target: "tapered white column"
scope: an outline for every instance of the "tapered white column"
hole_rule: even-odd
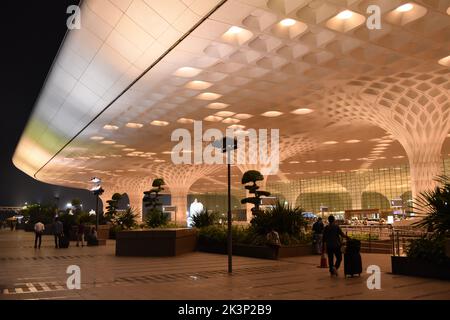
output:
[[[441,154],[441,150],[443,141],[432,141],[429,140],[422,143],[411,143],[406,145],[405,148],[408,158],[410,167],[411,185],[412,196],[415,202],[418,198],[420,193],[434,189],[438,184],[435,179],[442,174],[443,164]]]
[[[171,200],[171,204],[172,206],[176,206],[176,211],[174,219],[177,224],[185,226],[187,223],[187,212],[188,208],[187,199],[189,189],[187,188],[182,188],[172,187],[170,188]]]

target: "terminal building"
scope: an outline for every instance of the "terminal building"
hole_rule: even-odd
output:
[[[450,172],[450,9],[448,1],[323,0],[177,0],[163,1],[141,0],[88,0],[82,2],[77,24],[68,30],[14,154],[13,161],[16,167],[39,181],[62,186],[89,189],[92,176],[102,179],[103,203],[116,192],[127,193],[131,206],[142,214],[143,192],[149,190],[153,179],[162,178],[177,222],[185,222],[190,205],[197,199],[206,207],[226,212],[227,165],[203,163],[193,147],[197,141],[194,126],[200,123],[204,134],[208,129],[233,130],[237,136],[266,131],[278,130],[279,138],[276,155],[277,169],[269,173],[261,183],[262,188],[281,200],[315,214],[335,214],[344,219],[403,217],[414,215],[411,205],[420,193],[435,187],[435,177]],[[246,196],[241,174],[250,169],[264,171],[267,163],[245,161],[231,165],[232,208],[243,221],[252,217],[239,200]],[[180,152],[192,163],[173,163],[175,148],[180,141],[172,136],[179,128],[191,132],[192,144]]]

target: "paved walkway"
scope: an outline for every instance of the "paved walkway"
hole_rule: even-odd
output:
[[[227,256],[195,252],[177,257],[161,258],[115,257],[114,252],[114,240],[109,240],[107,246],[95,247],[76,247],[74,242],[68,249],[54,249],[52,236],[43,236],[43,247],[39,251],[33,248],[33,234],[17,231],[1,230],[0,235],[0,299],[193,299],[389,299],[450,299],[450,282],[420,278],[390,275],[390,256],[379,254],[363,254],[363,268],[373,264],[378,265],[381,269],[381,290],[368,290],[366,283],[369,274],[363,273],[360,278],[329,277],[327,270],[318,268],[319,256],[312,256],[284,259],[277,261],[239,257],[234,257],[234,273],[231,277],[226,273]],[[81,270],[81,290],[68,290],[66,284],[67,279],[66,268],[71,265],[78,265]]]

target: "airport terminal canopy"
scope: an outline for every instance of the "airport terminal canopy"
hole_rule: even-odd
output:
[[[244,135],[248,129],[279,129],[280,166],[278,172],[267,179],[284,181],[336,172],[362,172],[371,168],[408,164],[410,169],[410,184],[413,195],[434,186],[433,178],[441,172],[442,161],[450,152],[449,132],[450,128],[450,0],[398,1],[394,0],[166,0],[88,0],[82,2],[79,29],[69,30],[47,78],[13,158],[14,165],[34,178],[48,183],[88,189],[91,176],[101,176],[107,198],[116,192],[127,192],[131,202],[137,204],[153,178],[163,177],[179,210],[186,212],[187,193],[225,190],[224,166],[201,164],[172,164],[171,155],[175,142],[170,139],[175,129],[185,128],[194,134],[194,121],[202,121],[202,130],[231,128]],[[233,166],[233,186],[242,188],[238,177],[247,169],[259,169],[258,164]]]

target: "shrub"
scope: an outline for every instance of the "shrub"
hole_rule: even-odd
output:
[[[253,227],[233,226],[232,229],[233,244],[239,244],[259,246],[267,245],[266,235],[258,234]],[[216,244],[225,245],[227,242],[227,227],[217,225],[213,225],[199,229],[199,242],[205,244]],[[292,236],[287,233],[280,234],[281,245],[296,245],[300,244],[311,243],[311,235],[297,236],[296,237]]]
[[[294,236],[299,237],[301,233],[301,229],[306,227],[307,223],[302,214],[302,210],[298,207],[293,207],[285,204],[278,201],[272,208],[258,214],[253,217],[251,224],[257,234],[265,235],[273,229],[280,234],[286,233],[290,236]]]
[[[147,214],[145,219],[146,225],[150,228],[156,228],[164,226],[166,226],[169,221],[169,215],[156,208],[152,208],[147,211]]]
[[[119,227],[123,230],[131,229],[137,225],[137,221],[136,219],[138,215],[136,214],[134,209],[132,208],[127,208],[126,210],[122,211],[116,211],[115,216],[112,221],[117,226],[121,226]]]
[[[418,239],[411,240],[408,246],[406,251],[408,257],[416,259],[423,260],[434,263],[439,264],[444,263],[449,260],[445,253],[445,238],[441,235],[425,235]]]
[[[200,229],[199,231],[198,238],[199,236],[199,241],[203,243],[212,243],[221,244],[226,243],[227,239],[227,229],[221,226],[214,225],[212,226],[208,226]]]
[[[218,221],[218,213],[216,212],[210,212],[205,208],[204,210],[198,213],[193,214],[192,217],[192,226],[197,228],[201,228],[213,225],[214,224]]]

